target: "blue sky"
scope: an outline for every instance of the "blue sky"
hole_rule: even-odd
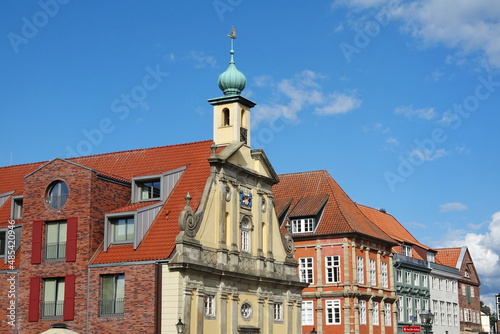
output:
[[[492,294],[500,292],[500,202],[499,198],[500,114],[500,1],[426,0],[417,1],[343,0],[317,2],[277,0],[266,2],[242,0],[190,1],[97,1],[43,0],[39,1],[1,1],[0,86],[2,129],[0,136],[0,166],[92,154],[212,139],[212,108],[205,100],[221,96],[216,80],[229,64],[229,33],[232,26],[237,28],[235,63],[248,79],[243,95],[258,103],[252,111],[252,147],[264,149],[278,173],[327,169],[354,201],[377,208],[385,208],[423,243],[433,247],[469,246],[482,281],[482,300],[492,304]]]

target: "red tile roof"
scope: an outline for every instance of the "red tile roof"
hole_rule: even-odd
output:
[[[386,233],[370,221],[329,174],[326,170],[314,171],[279,175],[280,182],[272,188],[276,199],[276,210],[278,213],[286,208],[287,203],[291,203],[287,211],[291,217],[295,213],[302,215],[307,213],[312,214],[316,211],[321,203],[327,200],[321,219],[316,230],[312,235],[320,235],[346,233],[359,233],[392,243],[395,243]]]
[[[383,230],[390,236],[399,243],[406,243],[418,246],[426,250],[430,250],[430,248],[420,243],[404,226],[391,215],[376,209],[359,204],[357,204],[361,211],[374,223]],[[399,248],[396,248],[398,253],[400,253]]]
[[[450,267],[456,267],[461,253],[462,251],[462,247],[457,247],[455,248],[442,248],[436,249],[437,253],[435,257],[436,262]]]
[[[210,167],[207,160],[211,152],[212,141],[204,141],[191,143],[117,152],[66,159],[69,161],[94,170],[99,174],[119,180],[131,182],[133,177],[160,174],[164,172],[182,167],[187,167],[185,171],[168,198],[140,244],[135,251],[131,245],[114,245],[108,248],[107,252],[100,250],[95,258],[94,263],[106,263],[166,259],[170,255],[175,246],[175,238],[179,231],[177,219],[185,204],[185,196],[189,192],[192,198],[191,206],[195,212],[200,202],[206,181],[210,173]],[[22,178],[48,162],[40,162],[31,164],[4,167],[0,167],[0,194],[15,190],[14,196],[23,194],[24,181]],[[0,208],[0,220],[5,223],[10,217],[10,206],[10,200]],[[134,210],[144,206],[142,204],[127,206],[123,210]]]

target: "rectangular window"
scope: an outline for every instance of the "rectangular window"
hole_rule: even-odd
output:
[[[447,322],[448,326],[452,326],[453,325],[452,322],[452,304],[448,302],[447,305]]]
[[[283,321],[283,303],[274,303],[274,321]]]
[[[454,326],[457,327],[458,325],[458,304],[454,303],[453,304],[453,318]]]
[[[340,314],[340,300],[326,300],[326,324],[329,325],[334,325],[339,324],[341,323]]]
[[[45,260],[64,260],[66,257],[66,248],[67,226],[67,221],[55,221],[53,222],[46,222],[46,232],[45,255]]]
[[[464,309],[464,321],[467,322],[471,322],[471,310],[469,309]]]
[[[474,288],[472,285],[470,288],[470,294],[473,299],[475,296]]]
[[[292,222],[292,233],[304,233],[313,232],[315,227],[315,219],[313,218],[304,218],[302,219],[293,219]]]
[[[423,287],[428,288],[428,276],[426,275],[422,275],[422,281]]]
[[[420,286],[420,277],[419,273],[414,273],[414,285],[416,286]]]
[[[373,325],[378,326],[379,324],[379,303],[377,302],[373,302],[372,305],[372,313]]]
[[[64,299],[65,283],[64,278],[47,278],[42,281],[44,282],[43,287],[44,285],[42,308],[42,318],[62,318],[64,309]]]
[[[435,262],[435,254],[431,252],[427,252],[427,261],[430,262]]]
[[[458,285],[456,281],[453,281],[452,284],[452,292],[457,293],[457,285]]]
[[[446,291],[451,291],[451,281],[448,279],[446,279],[445,282],[446,287]]]
[[[15,220],[22,219],[23,207],[23,198],[21,197],[17,197],[19,198],[13,198],[12,211],[12,218]]]
[[[439,286],[439,281],[437,277],[433,277],[432,280],[432,285],[434,286],[432,286],[434,290],[438,290]]]
[[[400,322],[404,322],[404,313],[403,302],[404,301],[400,300],[395,303],[397,303],[398,315],[398,321]]]
[[[340,282],[340,256],[336,255],[337,256],[327,256],[325,259],[326,279],[326,283],[336,283]]]
[[[0,231],[0,258],[4,258],[5,257],[6,249],[6,232],[4,231]]]
[[[396,279],[398,283],[402,283],[403,282],[402,271],[398,269],[397,271],[396,269]]]
[[[133,242],[134,238],[134,217],[125,217],[123,218],[112,219],[111,222],[113,233],[113,243],[128,243]]]
[[[407,320],[408,322],[412,320],[413,318],[413,308],[412,297],[406,297],[407,316]]]
[[[302,304],[302,325],[314,325],[313,316],[313,301],[303,301]]]
[[[251,226],[249,220],[245,219],[241,222],[241,250],[246,252],[250,252],[251,250]]]
[[[376,261],[371,259],[369,261],[369,269],[370,285],[372,286],[376,286]]]
[[[429,301],[428,299],[424,299],[423,302],[424,306],[423,307],[424,310],[429,310]]]
[[[385,303],[385,307],[384,316],[385,326],[390,326],[392,325],[391,310],[391,304],[387,303]]]
[[[152,180],[148,182],[138,183],[137,184],[137,185],[139,189],[140,196],[140,200],[156,199],[160,199],[161,191],[160,180]]]
[[[311,257],[307,258],[300,258],[299,261],[300,278],[301,282],[306,282],[312,284],[313,282],[313,259],[314,258]]]
[[[101,293],[100,310],[100,316],[106,317],[107,316],[122,316],[124,313],[125,276],[124,274],[113,274],[111,275],[102,275],[101,278],[102,289]]]
[[[359,300],[359,308],[360,324],[364,325],[365,323],[366,325],[366,301],[364,300]]]
[[[433,312],[435,316],[434,323],[435,324],[439,325],[440,324],[439,317],[440,312],[439,307],[438,301],[437,300],[433,300],[432,302],[433,306]]]
[[[357,280],[359,284],[364,284],[364,261],[363,257],[357,257]]]
[[[408,245],[401,245],[402,256],[403,255],[410,257],[412,256],[412,247]]]
[[[439,288],[442,292],[443,291],[445,290],[445,286],[444,279],[440,279],[439,282]]]
[[[382,286],[384,288],[388,288],[389,286],[388,281],[389,283],[388,276],[388,267],[386,262],[382,262],[381,265]]]
[[[421,304],[421,299],[417,298],[415,298],[415,308],[416,312],[420,312],[421,309],[422,311]]]
[[[412,281],[411,272],[407,271],[405,272],[406,276],[406,283],[407,285],[411,285],[412,283]]]
[[[210,317],[215,317],[215,296],[213,295],[208,295],[204,296],[204,304],[205,316]]]
[[[440,301],[440,311],[441,325],[446,325],[446,310],[444,301]]]

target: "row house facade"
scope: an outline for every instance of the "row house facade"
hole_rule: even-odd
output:
[[[294,240],[301,281],[310,285],[302,291],[302,333],[308,333],[315,330],[319,333],[354,333],[377,334],[394,333],[396,327],[395,306],[396,298],[392,268],[393,260],[391,249],[395,244],[391,238],[362,214],[356,205],[326,171],[314,171],[279,175],[280,183],[272,187],[276,197],[276,209],[283,230],[288,230]]]
[[[447,266],[455,268],[459,274],[457,288],[459,308],[458,312],[459,314],[460,333],[480,332],[482,327],[481,320],[480,289],[480,280],[476,270],[470,253],[467,246],[462,247],[437,249],[437,261]]]
[[[229,67],[219,78],[219,86],[224,96],[209,100],[214,112],[214,140],[65,159],[0,168],[0,250],[4,259],[0,267],[0,286],[8,298],[0,298],[1,318],[0,333],[42,333],[56,323],[62,323],[75,333],[177,333],[176,324],[182,320],[185,333],[301,333],[301,291],[308,284],[300,282],[292,237],[281,233],[274,204],[272,186],[278,182],[278,177],[263,151],[250,148],[250,109],[256,104],[240,95],[247,80],[236,68],[232,49]]]
[[[395,285],[396,293],[399,298],[397,305],[397,333],[404,333],[404,327],[417,325],[421,326],[421,320],[419,316],[422,310],[430,310],[430,274],[431,270],[430,263],[435,253],[435,251],[420,243],[391,215],[386,213],[384,209],[380,210],[361,205],[358,205],[361,210],[367,217],[388,234],[398,243],[392,250],[394,254],[394,263],[393,270],[395,277]]]

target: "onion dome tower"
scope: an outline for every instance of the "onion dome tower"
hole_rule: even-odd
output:
[[[232,28],[231,34],[227,34],[231,41],[230,60],[228,68],[218,77],[218,86],[224,94],[222,97],[208,100],[208,102],[214,106],[214,122],[213,126],[214,136],[214,143],[218,146],[224,146],[231,143],[240,142],[247,146],[250,146],[250,109],[257,104],[240,95],[246,85],[246,76],[236,68],[234,57],[234,41],[236,38],[236,30]]]

